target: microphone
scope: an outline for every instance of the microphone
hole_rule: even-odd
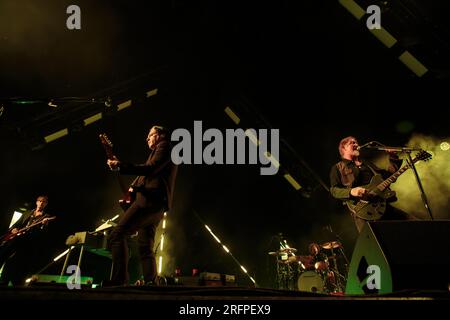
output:
[[[360,150],[367,147],[374,145],[376,142],[377,141],[371,141],[369,142],[357,147],[357,150]]]

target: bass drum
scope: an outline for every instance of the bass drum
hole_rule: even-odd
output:
[[[322,278],[319,274],[314,271],[306,271],[301,274],[298,279],[298,287],[299,291],[314,292],[322,293],[325,292],[325,286],[324,282]]]

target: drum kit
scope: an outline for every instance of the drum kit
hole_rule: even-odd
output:
[[[330,241],[320,244],[312,242],[309,246],[309,255],[297,255],[297,249],[286,247],[276,251],[268,252],[269,255],[276,257],[276,281],[279,289],[324,293],[340,293],[344,292],[348,262],[343,249],[341,241]],[[344,266],[337,262],[344,261]]]

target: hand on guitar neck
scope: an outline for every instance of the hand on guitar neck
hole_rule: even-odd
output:
[[[111,171],[119,171],[120,167],[120,160],[114,155],[113,150],[113,144],[109,139],[106,134],[100,134],[99,137],[107,155],[107,164]],[[134,200],[135,196],[135,191],[133,188],[133,184],[127,188],[122,180],[119,175],[118,177],[120,186],[124,194],[123,198],[118,201],[120,205],[124,211],[129,207]]]
[[[119,159],[115,156],[112,157],[114,158],[107,160],[107,164],[112,171],[118,171],[119,169],[120,163]]]

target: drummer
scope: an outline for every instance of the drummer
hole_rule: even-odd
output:
[[[318,271],[324,271],[328,266],[327,255],[322,252],[321,250],[321,246],[318,244],[313,242],[309,244],[308,249],[311,258],[311,262],[309,266],[309,267],[312,271],[314,269]]]

